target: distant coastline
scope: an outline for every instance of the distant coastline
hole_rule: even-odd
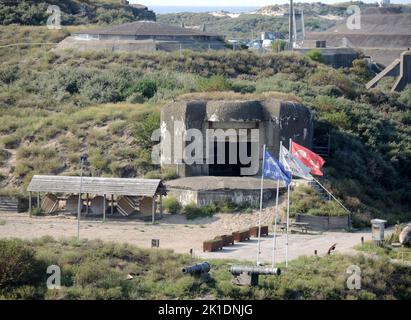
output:
[[[152,5],[154,6],[148,6],[149,9],[152,10],[158,14],[164,14],[181,13],[186,12],[195,13],[218,12],[224,11],[232,13],[249,13],[257,10],[261,7],[257,6],[241,6],[237,7],[229,6],[158,6]]]

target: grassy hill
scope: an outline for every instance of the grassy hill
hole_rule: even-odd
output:
[[[280,276],[260,276],[260,286],[253,287],[233,285],[229,268],[235,261],[217,260],[209,261],[212,267],[209,277],[194,277],[182,274],[181,267],[200,262],[187,255],[181,255],[165,250],[147,250],[124,244],[104,243],[100,241],[80,241],[69,239],[57,241],[49,237],[44,237],[30,242],[18,240],[0,240],[0,299],[111,299],[282,299],[352,299],[398,299],[409,300],[411,296],[410,287],[411,276],[409,267],[393,264],[386,258],[368,258],[362,255],[354,256],[335,255],[324,257],[304,257],[291,261],[287,270]],[[46,286],[46,270],[48,265],[58,265],[61,269],[61,290],[48,290]],[[347,268],[353,264],[361,268],[361,290],[348,290],[346,283],[348,275]],[[132,274],[133,279],[126,279]]]
[[[0,193],[24,193],[32,174],[78,174],[78,156],[83,152],[90,153],[91,171],[92,175],[129,177],[142,176],[153,177],[161,176],[157,167],[150,163],[151,144],[147,142],[152,130],[159,127],[159,110],[170,101],[182,94],[202,92],[204,96],[215,97],[210,91],[222,91],[224,95],[251,93],[258,95],[274,92],[289,99],[301,101],[313,111],[317,139],[330,132],[332,137],[332,155],[325,167],[326,184],[353,212],[356,225],[368,223],[370,217],[388,218],[390,222],[409,220],[411,216],[409,191],[411,187],[411,88],[399,94],[388,92],[388,83],[384,82],[377,88],[367,92],[364,85],[371,75],[360,59],[351,70],[335,70],[303,56],[288,53],[256,55],[250,51],[197,53],[188,52],[170,54],[164,53],[142,54],[102,52],[79,52],[66,51],[58,54],[48,50],[48,46],[0,47]],[[49,30],[43,27],[25,27],[9,26],[0,28],[0,40],[2,44],[18,42],[55,42],[63,38],[69,30]],[[174,172],[165,172],[162,177],[172,177]]]
[[[18,24],[25,25],[45,25],[50,15],[47,11],[48,5],[56,5],[60,7],[62,15],[61,20],[62,25],[78,25],[94,23],[124,23],[144,19],[151,20],[155,19],[155,14],[150,11],[133,7],[128,5],[122,4],[120,0],[89,0],[85,1],[73,0],[25,0],[21,1],[3,1],[0,4],[0,25]]]
[[[237,18],[232,18],[228,16],[216,16],[206,13],[179,13],[177,14],[168,14],[158,15],[157,21],[168,24],[179,25],[183,22],[187,26],[200,26],[205,24],[207,31],[223,35],[229,38],[244,38],[248,39],[255,38],[259,38],[260,31],[274,31],[288,34],[288,17],[280,16],[269,16],[258,14],[244,14]],[[334,21],[318,17],[312,16],[305,18],[305,23],[306,31],[323,31],[334,25]],[[296,23],[299,32],[301,27],[299,22]]]

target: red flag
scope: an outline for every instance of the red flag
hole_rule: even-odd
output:
[[[310,173],[316,175],[323,176],[323,172],[321,170],[322,166],[324,165],[325,161],[322,157],[308,149],[294,142],[292,142],[291,151],[291,153],[305,165],[311,169]]]

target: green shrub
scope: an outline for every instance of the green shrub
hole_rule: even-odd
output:
[[[153,97],[156,93],[158,89],[157,84],[155,81],[147,79],[143,79],[131,87],[127,89],[125,94],[126,96],[130,96],[136,93],[137,93],[141,94],[144,98],[149,99]]]
[[[161,173],[157,170],[155,170],[147,172],[144,176],[145,179],[161,179],[162,177]]]
[[[178,214],[180,211],[182,206],[181,205],[179,201],[173,196],[169,196],[164,199],[163,204],[165,211],[171,214]]]
[[[132,93],[129,97],[128,95],[127,102],[130,103],[137,104],[141,104],[145,102],[146,100],[146,98],[139,92],[135,93]]]
[[[136,139],[140,147],[146,150],[150,150],[152,146],[158,143],[150,140],[154,131],[155,130],[159,129],[160,125],[160,116],[159,112],[153,112],[151,113],[146,113],[139,117],[136,124],[135,123],[135,128],[134,132],[135,132]]]
[[[0,240],[0,290],[8,289],[14,287],[24,284],[37,284],[44,274],[46,270],[43,267],[36,259],[34,250],[28,247],[27,244],[20,240],[16,239],[10,240]]]
[[[186,216],[187,219],[194,219],[198,218],[209,217],[213,215],[217,210],[217,207],[213,205],[207,205],[200,208],[193,202],[184,206],[183,209],[182,213]]]
[[[9,135],[1,137],[0,142],[6,149],[13,149],[17,148],[20,143],[20,139],[18,136],[14,135]]]
[[[198,88],[199,86],[199,91],[207,92],[220,91],[226,91],[231,90],[232,87],[230,82],[229,82],[227,78],[222,75],[214,75],[209,78],[201,78],[199,81]]]
[[[322,52],[320,50],[316,49],[310,49],[306,54],[306,56],[310,58],[311,60],[323,63],[324,62],[324,58]]]
[[[238,82],[234,82],[233,84],[232,82],[231,89],[235,92],[237,92],[245,94],[248,93],[252,93],[256,91],[256,89],[255,85],[251,84]]]
[[[176,170],[173,168],[166,168],[162,170],[162,178],[165,180],[170,180],[177,179],[178,177]]]
[[[81,286],[85,286],[90,284],[95,285],[99,283],[97,282],[103,281],[113,275],[112,269],[111,271],[106,264],[91,260],[81,264],[76,272],[75,277],[75,284]]]
[[[339,216],[347,214],[345,210],[338,204],[333,200],[327,201],[323,199],[319,196],[315,190],[310,187],[304,186],[300,186],[291,193],[290,216],[294,216],[298,213],[314,215],[319,216]],[[286,208],[284,208],[285,213]]]
[[[212,216],[216,213],[217,213],[219,209],[217,205],[213,203],[214,204],[209,204],[201,207],[202,214],[205,216]]]
[[[36,207],[32,208],[32,213],[30,213],[34,216],[44,216],[44,213],[42,209],[40,208],[42,207]]]
[[[278,40],[273,41],[272,46],[272,50],[275,52],[280,52],[285,50],[286,42],[287,41],[280,39],[276,39]]]
[[[236,211],[237,207],[235,203],[227,200],[228,201],[224,201],[221,203],[219,203],[219,207],[220,207],[222,212],[227,213],[231,213]]]

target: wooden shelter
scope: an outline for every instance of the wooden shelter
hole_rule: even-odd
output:
[[[156,201],[159,196],[160,215],[162,215],[162,196],[166,195],[166,191],[164,186],[160,179],[144,179],[122,178],[81,177],[77,176],[62,176],[40,175],[34,175],[27,189],[30,194],[29,199],[29,210],[31,215],[32,209],[32,193],[36,191],[38,201],[41,197],[41,193],[54,194],[87,194],[86,209],[88,214],[89,210],[89,194],[101,197],[95,197],[101,199],[103,219],[105,219],[108,204],[107,200],[109,196],[111,203],[111,214],[113,214],[114,202],[114,195],[119,199],[126,196],[136,199],[144,199],[144,208],[147,208],[147,201],[151,201],[151,207],[152,221],[155,222],[156,207],[157,209]],[[146,209],[143,213],[146,214]]]

